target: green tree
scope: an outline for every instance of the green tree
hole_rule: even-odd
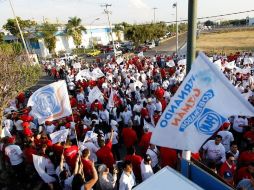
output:
[[[38,37],[44,39],[44,42],[46,46],[49,50],[50,53],[55,53],[56,42],[56,38],[55,34],[57,31],[57,26],[55,24],[51,24],[47,22],[44,23],[37,28],[38,33]]]
[[[4,43],[4,33],[2,32],[0,32],[0,44]]]
[[[34,21],[28,20],[23,20],[19,17],[17,17],[17,19],[19,23],[21,29],[25,37],[26,36],[30,34],[30,32],[31,28],[36,26],[38,24]],[[3,26],[4,29],[10,32],[10,33],[18,38],[20,38],[20,35],[17,24],[16,25],[16,20],[14,19],[8,19],[6,24],[4,25]]]
[[[121,35],[120,37],[121,32],[125,31],[124,30],[124,26],[121,24],[115,24],[113,30],[113,32],[115,32],[119,42],[120,40],[121,42]]]
[[[73,17],[69,19],[67,24],[66,27],[66,31],[68,36],[72,36],[73,40],[74,40],[74,44],[77,46],[80,46],[82,42],[82,32],[86,32],[86,28],[85,27],[81,25],[81,21],[82,21],[81,19],[76,17]]]

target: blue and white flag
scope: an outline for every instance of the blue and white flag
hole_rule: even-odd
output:
[[[55,82],[41,88],[34,92],[30,98],[29,98],[27,106],[31,106],[32,108],[30,114],[37,118],[38,118],[38,122],[41,124],[45,121],[52,121],[72,114],[72,110],[70,104],[67,88],[66,82],[63,80],[61,81]]]
[[[69,131],[69,129],[62,129],[64,130],[60,130],[53,133],[49,135],[52,141],[52,144],[55,144],[59,142],[65,142],[67,138]]]
[[[229,116],[235,115],[254,116],[254,108],[234,87],[228,80],[204,54],[201,52],[192,65],[191,70],[184,80],[160,118],[152,134],[151,143],[160,146],[183,150],[189,150],[193,152],[197,152],[205,141],[218,130],[221,125],[226,121]]]

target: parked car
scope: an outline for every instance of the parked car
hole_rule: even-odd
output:
[[[70,53],[66,53],[60,56],[61,61],[62,60],[72,60],[76,58],[78,56]]]
[[[148,48],[151,49],[155,47],[155,42],[153,40],[152,42],[148,42],[147,45]]]

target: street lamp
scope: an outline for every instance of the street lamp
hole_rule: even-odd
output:
[[[89,24],[90,28],[90,32],[92,45],[93,53],[94,51],[94,47],[93,40],[91,27],[94,22],[100,19],[101,18],[97,18],[95,19]]]
[[[178,54],[178,23],[177,19],[178,21],[177,10],[177,2],[173,4],[173,8],[176,8],[176,54]]]
[[[156,9],[159,9],[155,7],[152,9],[154,10],[153,15],[154,13],[153,17],[154,15],[154,24],[156,21],[155,17],[156,19],[155,14]]]

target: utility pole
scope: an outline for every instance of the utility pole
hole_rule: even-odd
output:
[[[197,0],[188,0],[188,26],[187,43],[187,68],[186,68],[187,73],[189,72],[191,68],[191,64],[192,64],[196,56],[196,43],[197,25]]]
[[[153,10],[154,10],[153,15],[154,13],[153,17],[154,15],[154,24],[156,22],[155,11],[159,8],[154,7]]]
[[[173,4],[173,8],[176,8],[176,53],[178,56],[178,17],[177,12],[178,14],[177,6],[177,2]]]
[[[18,20],[14,11],[14,10],[11,0],[9,0],[9,3],[12,10],[13,14],[14,17],[19,31],[23,44],[29,61],[30,63],[30,58],[28,50],[26,43],[24,39],[24,37],[19,24]]]
[[[109,7],[113,6],[110,4],[104,4],[102,5],[101,6],[101,7],[105,7],[104,11],[105,13],[106,14],[107,14],[108,23],[109,23],[110,30],[112,41],[114,53],[114,57],[116,57],[116,50],[114,41],[113,36],[112,26],[111,23],[109,15],[110,14],[112,13],[108,10],[108,6]]]
[[[95,19],[89,24],[90,28],[90,32],[92,45],[93,53],[94,51],[94,46],[92,34],[92,24],[96,21],[100,19],[101,18],[97,18]]]

